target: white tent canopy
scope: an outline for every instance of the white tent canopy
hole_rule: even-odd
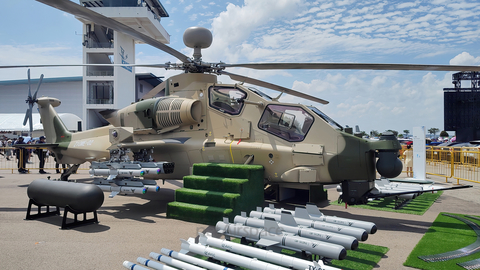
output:
[[[29,122],[23,127],[23,122],[26,114],[19,114],[13,113],[11,114],[0,114],[0,131],[4,132],[7,131],[14,131],[29,132]],[[59,113],[58,115],[65,125],[69,131],[77,131],[78,127],[78,121],[82,122],[81,118],[73,114],[69,113]],[[43,126],[40,122],[40,117],[39,113],[32,113],[33,127],[33,131],[43,131]]]

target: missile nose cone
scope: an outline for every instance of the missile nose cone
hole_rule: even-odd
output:
[[[339,255],[339,256],[338,260],[342,260],[345,259],[346,255],[347,257],[347,253],[346,249],[342,249]]]
[[[368,238],[368,234],[365,230],[365,233],[364,231],[361,237],[361,241],[366,241]]]
[[[356,250],[358,248],[359,244],[358,240],[355,239],[352,243],[351,248],[351,250]]]
[[[375,225],[373,225],[371,229],[371,232],[369,233],[374,234],[377,232],[377,226]]]

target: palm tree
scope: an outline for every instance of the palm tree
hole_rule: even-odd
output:
[[[428,130],[429,134],[433,134],[433,138],[435,138],[435,134],[440,130],[437,128],[431,128]]]
[[[403,132],[404,132],[406,137],[408,138],[409,130],[403,130]]]

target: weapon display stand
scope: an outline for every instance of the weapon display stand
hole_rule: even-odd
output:
[[[98,223],[97,211],[96,210],[92,212],[94,216],[93,218],[89,219],[86,218],[86,216],[87,212],[79,212],[72,209],[68,206],[66,206],[64,210],[64,214],[62,224],[62,229],[65,229],[74,227],[87,224]],[[66,222],[68,212],[74,214],[74,221],[70,223]],[[79,214],[83,214],[83,220],[81,221],[78,220],[78,216]]]
[[[37,204],[34,200],[30,199],[27,211],[26,219],[29,220],[31,220],[42,217],[46,217],[56,215],[60,215],[60,211],[58,206],[54,206],[56,207],[56,210],[52,211],[50,211],[50,206],[46,205]],[[38,207],[38,209],[37,214],[31,214],[31,210],[33,204],[34,205]],[[41,210],[42,206],[46,206],[46,212],[41,213],[43,212]]]
[[[97,211],[93,211],[93,218],[89,219],[88,220],[86,216],[87,212],[79,212],[72,209],[67,205],[64,210],[64,214],[63,216],[61,229],[66,229],[83,225],[95,223],[99,223],[97,213]],[[43,217],[53,216],[56,215],[60,215],[60,210],[58,206],[53,206],[57,209],[50,212],[50,205],[45,205],[37,204],[34,200],[30,199],[27,211],[26,220],[31,220]],[[67,223],[67,216],[68,212],[74,214],[74,222]],[[38,207],[37,214],[31,214],[32,204]],[[83,220],[79,221],[78,216],[79,214],[83,214]],[[42,208],[44,205],[46,208],[46,212],[42,212]]]

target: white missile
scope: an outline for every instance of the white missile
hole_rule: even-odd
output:
[[[160,188],[159,186],[155,185],[144,185],[144,188],[148,189],[145,191],[152,193],[159,192]]]
[[[138,265],[134,263],[128,261],[124,261],[123,264],[124,267],[131,270],[151,270],[144,267]]]
[[[115,169],[111,168],[113,169],[90,169],[89,172],[91,175],[98,176],[120,175],[121,176],[135,176],[140,177],[145,175],[145,171],[141,169]]]
[[[265,261],[291,268],[302,270],[338,270],[338,268],[324,266],[322,261],[318,261],[321,266],[316,269],[315,262],[305,260],[286,255],[284,254],[276,253],[271,250],[265,250],[249,246],[236,243],[226,240],[212,237],[211,233],[199,233],[199,243],[205,246],[209,246],[218,248],[233,252],[239,254],[259,259]]]
[[[189,238],[188,242],[182,239],[181,240],[182,244],[181,245],[182,250],[186,250],[191,252],[197,254],[209,257],[217,260],[226,262],[235,265],[249,269],[256,270],[290,270],[286,268],[272,264],[260,261],[254,258],[250,258],[225,251],[214,248],[212,248],[195,243],[193,238]]]
[[[184,254],[168,249],[162,247],[161,252],[162,253],[176,259],[198,266],[208,269],[213,270],[234,270],[230,268],[229,268],[204,260]]]
[[[145,194],[147,190],[145,187],[141,187],[123,186],[119,186],[101,185],[97,185],[97,186],[104,191],[109,191],[116,194],[120,193],[125,194]]]
[[[196,270],[203,270],[205,269],[183,262],[170,257],[166,256],[153,252],[150,252],[150,257],[156,260],[164,263],[175,268]],[[140,257],[138,257],[136,261],[140,263],[155,269],[159,269],[161,265],[163,268],[163,264],[144,258]]]
[[[247,240],[256,242],[256,246],[271,247],[279,247],[301,252],[306,252],[328,258],[340,260],[344,259],[347,253],[345,248],[339,245],[310,239],[303,237],[297,236],[294,234],[283,232],[274,220],[266,219],[264,228],[259,228],[224,222],[221,221],[217,222],[216,227],[217,232],[230,236],[238,238],[244,238]]]
[[[377,227],[375,223],[371,222],[362,221],[353,219],[342,218],[334,216],[328,216],[319,211],[318,207],[316,205],[307,203],[305,208],[296,207],[294,211],[282,209],[275,209],[272,203],[269,207],[265,207],[263,211],[266,213],[281,214],[282,210],[290,213],[296,218],[301,218],[322,221],[335,224],[359,228],[366,230],[368,234],[373,234],[377,232]]]
[[[314,228],[320,230],[338,233],[348,235],[355,237],[359,241],[365,241],[368,237],[368,233],[364,229],[339,225],[322,221],[313,220],[302,218],[295,217],[294,219],[297,224],[308,227]],[[281,222],[281,214],[274,214],[266,213],[258,211],[251,211],[249,216],[258,218],[263,219],[269,218]]]
[[[355,250],[358,246],[358,241],[355,237],[336,233],[319,230],[312,228],[307,227],[296,224],[294,219],[290,213],[286,212],[287,213],[282,213],[281,220],[278,225],[283,231],[290,233],[295,234],[299,236],[321,241],[340,245],[344,247],[348,250]],[[238,216],[238,215],[234,217],[234,223],[238,223],[247,226],[261,228],[265,228],[265,220],[256,218],[250,218],[243,216],[244,212],[242,212],[242,216]]]

